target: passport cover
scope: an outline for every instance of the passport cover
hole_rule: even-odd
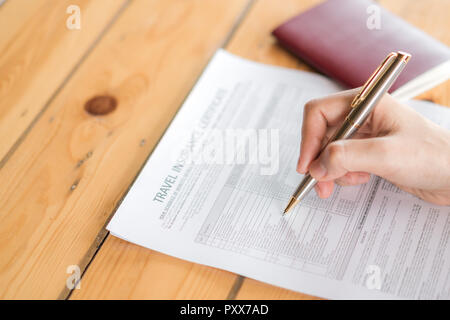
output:
[[[369,0],[329,0],[291,19],[274,30],[273,34],[281,45],[318,70],[334,79],[351,88],[363,85],[368,78],[389,53],[393,51],[404,51],[410,53],[412,57],[408,65],[391,88],[390,93],[425,72],[450,60],[450,52],[448,47],[378,5],[374,2]],[[368,21],[374,13],[379,13],[379,28],[368,28]]]

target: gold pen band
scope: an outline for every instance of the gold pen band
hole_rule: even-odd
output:
[[[346,118],[346,122],[347,121],[353,126],[358,129],[361,127],[358,123],[356,123],[352,120],[348,118]]]

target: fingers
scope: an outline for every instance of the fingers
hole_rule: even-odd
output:
[[[390,141],[389,137],[378,137],[380,138],[358,139],[342,140],[331,143],[323,150],[319,158],[313,161],[309,169],[310,174],[318,181],[331,181],[341,178],[350,172],[363,172],[372,173],[377,175],[387,177],[392,169],[392,164],[397,162],[392,154],[394,148],[390,148]],[[368,177],[360,176],[361,180]],[[356,178],[353,174],[352,178]]]
[[[311,101],[306,104],[303,115],[302,136],[300,151],[300,156],[297,165],[297,171],[300,173],[305,173],[313,160],[316,158],[326,140],[325,137],[327,133],[334,132],[341,123],[349,111],[351,101],[359,90],[359,88],[341,92],[324,98]],[[382,99],[359,130],[355,137],[356,138],[385,135],[395,132],[398,129],[400,121],[408,121],[404,115],[410,110],[399,103],[387,93]]]
[[[327,127],[340,124],[345,117],[349,113],[350,104],[358,89],[355,89],[346,91],[318,100],[309,101],[305,106],[303,117],[302,134],[300,153],[300,157],[298,161],[297,171],[301,173],[305,173],[312,160],[314,160],[321,149],[324,138],[327,132]]]
[[[325,181],[323,182],[318,182],[315,186],[315,190],[317,194],[320,198],[327,198],[332,194],[334,186],[334,182],[332,181]]]
[[[317,183],[315,187],[316,192],[319,197],[324,199],[329,197],[332,193],[334,188],[334,183],[344,186],[358,185],[366,183],[370,180],[370,174],[363,172],[350,172],[345,175],[334,182],[332,181],[322,181]]]
[[[341,185],[356,185],[368,182],[370,178],[370,173],[385,177],[394,171],[394,163],[399,162],[394,159],[386,159],[386,155],[393,153],[389,146],[390,137],[395,131],[397,117],[394,112],[399,112],[398,103],[388,95],[384,96],[381,102],[354,136],[355,139],[334,142],[328,145],[317,158],[328,139],[342,122],[350,110],[350,103],[359,89],[352,90],[346,91],[321,99],[311,101],[306,104],[303,115],[302,136],[299,159],[297,165],[297,172],[302,173],[309,171],[314,178],[319,181],[315,188],[319,197],[326,198],[330,196],[335,182]]]

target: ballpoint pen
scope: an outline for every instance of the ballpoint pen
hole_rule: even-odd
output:
[[[353,100],[350,105],[350,110],[341,127],[337,130],[333,136],[322,149],[322,150],[330,143],[337,140],[347,139],[351,138],[354,134],[364,122],[381,98],[389,89],[395,81],[412,55],[404,52],[397,51],[390,53],[367,81],[360,91]],[[317,182],[308,172],[297,188],[284,211],[284,215],[307,195]]]

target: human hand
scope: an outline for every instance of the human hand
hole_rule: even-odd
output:
[[[443,205],[450,205],[450,131],[436,125],[409,107],[402,104],[389,95],[384,96],[358,131],[351,139],[332,142],[317,156],[323,146],[342,123],[349,111],[351,102],[357,92],[357,88],[308,102],[304,107],[301,148],[297,168],[298,173],[309,172],[318,182],[315,188],[320,198],[328,198],[333,191],[334,182],[343,185],[356,185],[368,182],[372,173],[393,183],[401,189],[432,203]]]

